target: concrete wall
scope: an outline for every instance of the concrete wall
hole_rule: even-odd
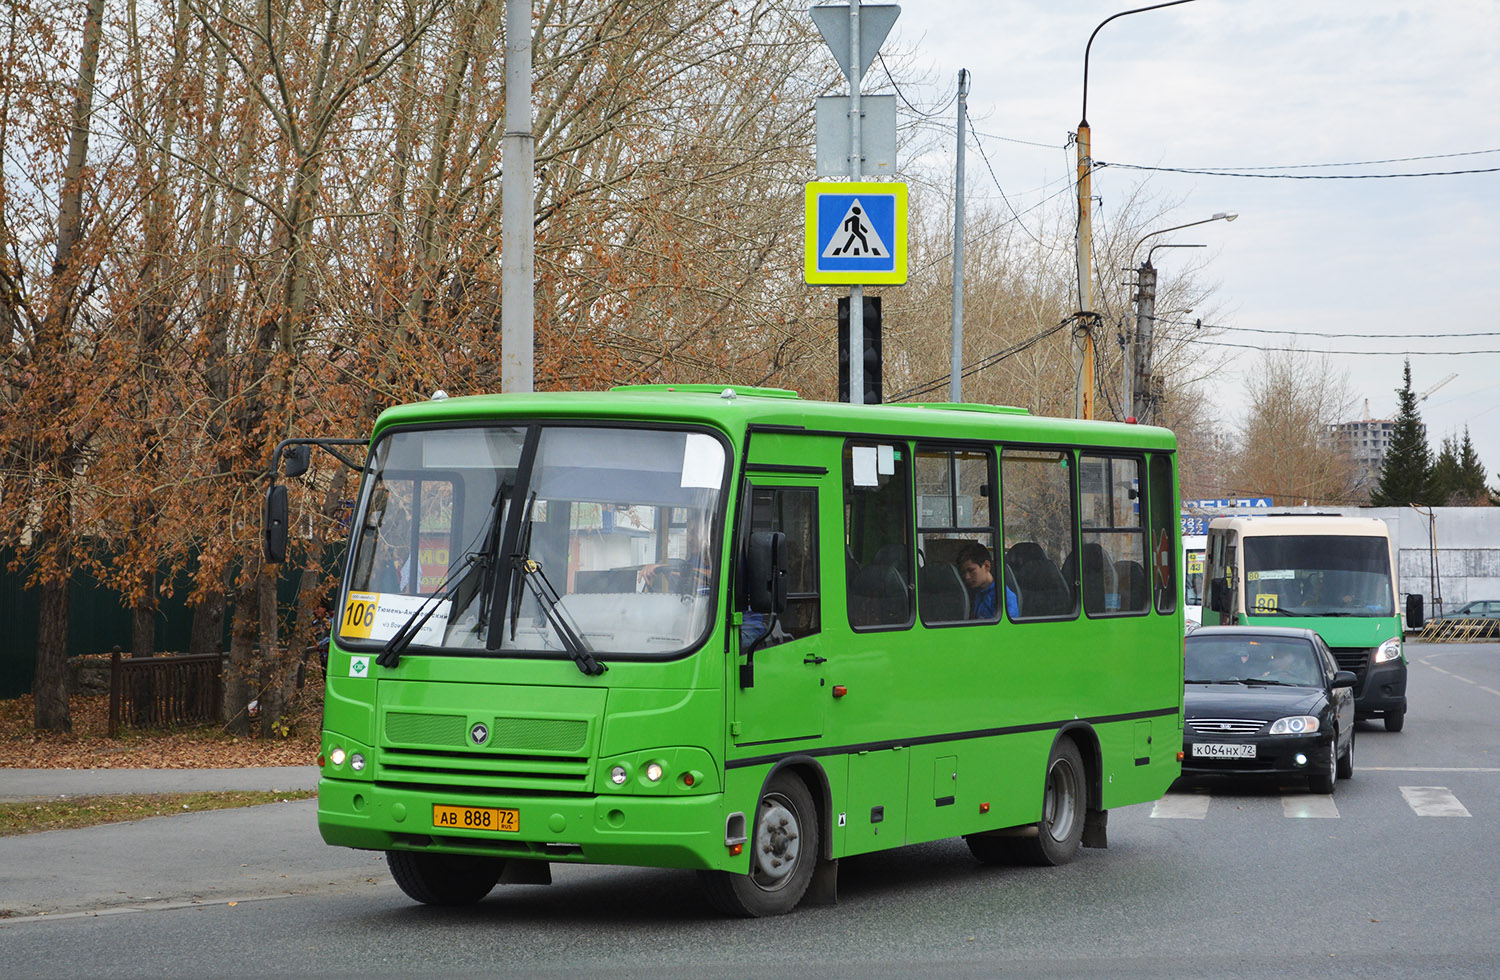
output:
[[[1398,552],[1398,588],[1403,604],[1407,593],[1422,594],[1424,610],[1429,618],[1437,612],[1436,599],[1449,611],[1473,599],[1500,599],[1500,507],[1431,507],[1432,521],[1426,508],[1419,512],[1411,508],[1340,507],[1326,506],[1214,511],[1214,516],[1284,513],[1315,513],[1380,518],[1388,524]]]

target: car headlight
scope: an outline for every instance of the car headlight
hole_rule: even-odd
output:
[[[1374,658],[1374,663],[1379,664],[1395,660],[1401,657],[1402,650],[1401,637],[1393,637],[1383,642],[1377,649]]]
[[[1315,716],[1307,716],[1290,716],[1279,719],[1273,723],[1269,731],[1269,735],[1303,735],[1315,733],[1319,727],[1319,719]]]

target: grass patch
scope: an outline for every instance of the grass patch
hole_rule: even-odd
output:
[[[0,837],[53,830],[74,829],[102,824],[209,810],[243,807],[316,797],[314,789],[288,791],[238,791],[104,795],[0,803]]]

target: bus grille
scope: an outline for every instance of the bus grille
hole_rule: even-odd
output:
[[[501,716],[490,719],[488,736],[482,746],[471,743],[469,718],[459,714],[432,714],[392,711],[385,715],[382,743],[375,774],[376,782],[407,787],[425,786],[451,794],[520,793],[578,793],[587,792],[590,780],[589,721],[582,719],[546,719]]]
[[[1224,719],[1194,718],[1187,721],[1188,727],[1197,734],[1208,736],[1224,735],[1247,736],[1257,734],[1268,723],[1264,720],[1252,719]]]

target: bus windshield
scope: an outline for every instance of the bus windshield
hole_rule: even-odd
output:
[[[341,646],[381,645],[406,627],[412,651],[574,652],[646,657],[684,652],[702,640],[711,621],[726,454],[720,441],[706,432],[577,425],[396,429],[374,445],[351,542],[352,561],[339,629]]]
[[[1388,617],[1394,615],[1394,599],[1387,539],[1374,536],[1305,535],[1245,536],[1242,540],[1246,584],[1245,605],[1247,612],[1296,616]]]

